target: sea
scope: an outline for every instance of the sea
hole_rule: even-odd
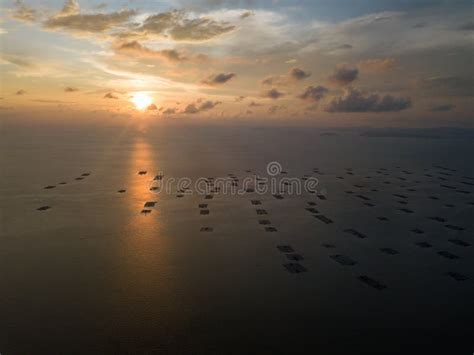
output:
[[[473,354],[474,345],[474,133],[459,129],[403,129],[333,128],[259,125],[177,124],[164,125],[126,124],[17,123],[10,121],[2,126],[0,137],[0,354],[35,354]]]

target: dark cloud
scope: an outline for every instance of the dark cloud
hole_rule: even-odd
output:
[[[329,77],[329,81],[337,85],[342,86],[346,85],[356,80],[358,76],[359,70],[355,67],[350,67],[346,65],[340,65],[334,70],[333,74]]]
[[[20,96],[22,95],[25,95],[26,93],[26,91],[22,89],[19,90],[14,94]]]
[[[263,104],[253,101],[247,106],[252,107],[258,107],[263,106]]]
[[[472,22],[469,22],[465,23],[458,27],[458,30],[463,31],[474,31],[474,22],[470,21]]]
[[[262,97],[274,99],[277,99],[285,95],[283,93],[279,91],[275,88],[272,88],[272,89],[265,91],[262,93]]]
[[[164,116],[165,115],[169,115],[177,113],[176,112],[176,108],[168,108],[162,112]]]
[[[344,44],[340,45],[334,48],[336,50],[349,50],[353,48],[353,46],[349,44]]]
[[[150,104],[147,108],[147,110],[153,111],[158,109],[156,105],[152,103],[153,104]]]
[[[244,19],[253,15],[254,13],[250,11],[247,11],[243,12],[240,16],[241,19]]]
[[[118,97],[113,94],[114,93],[109,92],[105,94],[103,98],[108,99],[118,99]]]
[[[277,76],[268,76],[263,79],[262,78],[261,84],[264,85],[271,86],[281,84],[281,77]]]
[[[236,98],[235,96],[235,101],[238,102],[240,102],[244,100],[245,98],[245,96],[237,96]]]
[[[432,94],[436,94],[452,96],[474,96],[474,77],[468,76],[437,76],[435,77],[425,78],[420,80],[419,85],[424,91],[430,90]]]
[[[185,114],[194,114],[213,109],[213,108],[222,103],[219,101],[212,101],[208,100],[204,101],[198,100],[194,103],[191,103],[187,105],[184,111]]]
[[[15,0],[14,3],[15,7],[10,13],[12,18],[25,22],[35,22],[37,19],[38,15],[36,11],[30,7],[25,4],[22,0]]]
[[[363,93],[356,89],[349,87],[343,96],[334,98],[328,105],[325,110],[328,112],[381,112],[400,111],[411,107],[411,98],[397,97],[389,95],[379,96],[381,95],[375,93],[364,95]]]
[[[261,84],[268,86],[285,86],[290,84],[294,84],[295,82],[303,80],[311,76],[311,72],[295,67],[290,69],[286,75],[282,75],[268,76],[261,80]]]
[[[65,92],[69,93],[79,91],[79,89],[78,88],[67,86],[69,87],[65,87],[64,90]]]
[[[133,10],[122,10],[117,12],[105,13],[80,13],[78,4],[74,1],[68,1],[62,10],[54,16],[47,19],[44,23],[44,27],[51,30],[61,29],[81,33],[101,33],[109,30],[116,26],[126,22],[137,13]]]
[[[298,81],[301,80],[305,79],[311,76],[311,73],[295,67],[296,68],[291,68],[289,72],[289,76],[293,79]]]
[[[116,52],[122,54],[131,55],[135,57],[154,58],[162,59],[171,62],[182,62],[188,60],[186,56],[178,51],[173,49],[157,50],[153,50],[146,47],[142,45],[137,41],[131,41],[129,42],[121,43],[114,48]]]
[[[427,26],[428,24],[425,22],[419,22],[415,24],[411,27],[416,28],[423,28]]]
[[[439,105],[432,107],[431,111],[436,112],[443,112],[452,111],[455,107],[455,105],[451,104],[441,104],[443,105]]]
[[[200,111],[209,110],[213,108],[219,104],[221,104],[221,102],[217,101],[203,101],[199,107],[199,109]]]
[[[209,40],[234,30],[235,26],[223,21],[216,21],[208,17],[191,18],[182,10],[176,10],[148,16],[141,26],[136,29],[139,31],[145,31],[147,34],[170,38],[176,41],[202,41]]]
[[[315,102],[319,102],[325,95],[329,90],[325,87],[321,86],[313,87],[315,86],[308,86],[304,91],[299,97],[300,98],[306,100]]]
[[[221,73],[213,75],[212,75],[207,78],[202,80],[201,83],[212,86],[215,85],[223,84],[227,82],[236,76],[236,74],[234,73]]]
[[[189,114],[194,114],[199,112],[198,107],[197,109],[196,104],[192,103],[187,105],[184,111],[184,113]]]

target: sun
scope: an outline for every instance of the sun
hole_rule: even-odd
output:
[[[150,106],[153,102],[153,101],[152,97],[151,97],[145,93],[141,92],[140,92],[133,94],[132,101],[138,110],[143,110]]]

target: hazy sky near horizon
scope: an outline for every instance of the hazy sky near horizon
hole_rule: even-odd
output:
[[[474,26],[472,1],[311,0],[306,1],[264,0],[182,0],[130,1],[75,0],[59,1],[18,0],[1,2],[0,29],[0,118],[33,115],[39,118],[73,116],[79,119],[110,117],[123,120],[138,118],[162,120],[179,120],[183,118],[210,120],[275,121],[301,121],[325,124],[350,125],[432,126],[437,125],[472,126],[474,76],[473,55]]]

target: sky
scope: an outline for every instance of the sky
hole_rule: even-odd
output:
[[[418,127],[447,126],[473,127],[474,68],[473,64],[474,6],[472,1],[384,0],[317,0],[297,1],[275,0],[121,0],[117,1],[87,0],[15,0],[0,2],[0,117],[14,118],[94,120],[104,119],[174,121],[298,123],[344,126],[385,126]]]

